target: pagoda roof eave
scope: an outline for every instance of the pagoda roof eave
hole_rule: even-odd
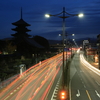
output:
[[[16,28],[12,28],[13,31],[18,31],[18,29]],[[28,32],[32,30],[26,29],[23,30],[26,32]],[[20,30],[19,29],[19,31],[20,31]]]
[[[25,26],[30,26],[30,24],[26,23],[21,17],[21,19],[13,23],[12,24],[16,26],[24,25]]]

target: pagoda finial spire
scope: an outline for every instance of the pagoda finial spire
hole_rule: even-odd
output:
[[[22,6],[21,8],[21,20],[22,18]]]

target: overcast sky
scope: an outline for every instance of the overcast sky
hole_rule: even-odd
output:
[[[57,14],[62,12],[64,6],[65,8],[67,13],[73,14],[84,13],[84,18],[72,17],[66,19],[66,32],[69,34],[75,34],[75,38],[77,39],[78,38],[89,37],[96,38],[99,33],[100,35],[100,0],[1,0],[0,3],[0,39],[6,38],[8,37],[12,37],[11,34],[15,34],[15,32],[10,29],[15,28],[11,23],[18,21],[21,17],[20,11],[22,6],[23,14],[23,20],[32,26],[26,27],[32,31],[27,33],[33,36],[37,35],[45,37],[47,39],[57,39],[55,40],[62,38],[57,35],[62,33],[62,19],[55,17],[45,18],[45,16],[43,16],[47,13],[52,14]],[[70,36],[69,37],[70,39]]]

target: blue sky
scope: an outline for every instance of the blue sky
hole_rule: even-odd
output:
[[[55,40],[60,39],[62,38],[57,35],[62,33],[62,19],[55,17],[46,18],[43,16],[47,13],[52,14],[57,14],[61,12],[62,12],[63,7],[65,7],[67,12],[71,14],[85,13],[83,18],[73,17],[71,17],[66,19],[66,32],[69,34],[75,34],[75,37],[76,39],[85,37],[96,38],[99,33],[100,35],[100,0],[5,0],[1,0],[0,3],[0,39],[10,37],[12,36],[10,35],[16,33],[10,29],[15,28],[11,23],[18,21],[20,18],[20,11],[22,6],[23,12],[23,19],[32,26],[26,27],[32,31],[27,33],[33,36],[37,35],[45,37],[47,39],[51,39]],[[69,37],[70,39],[70,36]]]

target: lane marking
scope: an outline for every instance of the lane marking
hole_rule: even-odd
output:
[[[85,84],[84,87],[85,88],[86,88]]]
[[[57,83],[52,96],[51,99],[52,100],[57,100],[53,98],[58,96],[55,96],[59,93],[57,93],[59,88],[57,87],[60,85],[58,85],[60,81],[62,75],[60,75],[60,76]]]
[[[80,96],[80,92],[81,91],[77,90],[79,92],[75,95],[78,97]]]
[[[82,83],[84,87],[85,89],[86,87],[86,86],[81,78]]]
[[[99,84],[96,80],[95,82],[96,82],[98,86],[100,86],[100,82]]]
[[[97,96],[100,98],[100,94],[95,90]]]
[[[88,91],[86,89],[86,92],[88,96],[89,100],[92,100]]]

